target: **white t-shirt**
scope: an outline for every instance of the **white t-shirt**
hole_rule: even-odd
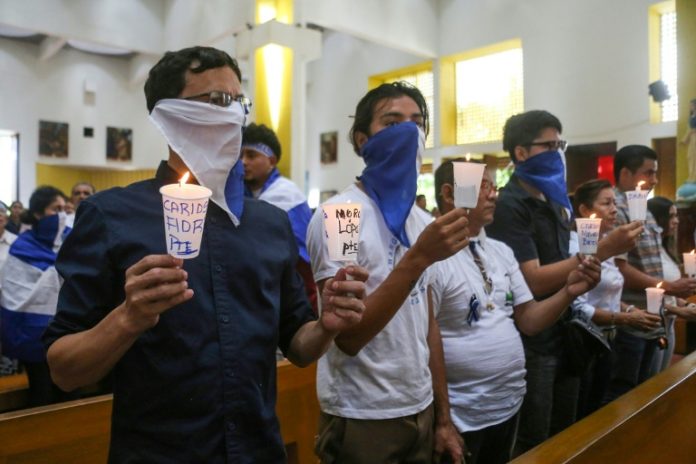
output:
[[[433,401],[432,382],[429,368],[427,287],[430,273],[426,270],[391,321],[355,357],[347,356],[334,343],[319,361],[317,373],[317,392],[322,412],[342,417],[375,420],[402,417],[422,412]],[[359,249],[357,263],[367,269],[370,274],[365,286],[369,295],[384,281],[407,250],[390,232],[376,204],[354,184],[341,193],[331,198],[325,203],[344,203],[349,201],[362,204],[360,227]],[[332,277],[343,264],[329,260],[322,209],[318,207],[308,227],[307,244],[316,283]],[[425,215],[418,214],[414,206],[406,222],[406,232],[412,245],[425,225]]]
[[[483,230],[477,238],[477,249],[492,284],[491,296],[486,294],[483,277],[474,260],[469,246],[446,260],[435,264],[432,268],[436,273],[436,278],[432,286],[433,302],[442,337],[452,418],[454,424],[460,432],[473,431],[501,423],[513,416],[520,409],[526,389],[525,374],[525,357],[520,335],[513,321],[513,307],[534,300],[511,249],[502,242],[486,237]],[[478,309],[479,321],[466,322],[474,293],[480,303]]]

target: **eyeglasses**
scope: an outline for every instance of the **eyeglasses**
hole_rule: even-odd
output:
[[[182,98],[186,100],[194,100],[206,102],[221,107],[229,107],[233,101],[239,102],[242,106],[246,114],[249,114],[252,103],[250,99],[243,95],[232,96],[230,93],[219,91],[213,91]],[[207,100],[202,100],[203,96],[207,98]]]
[[[545,147],[548,151],[554,150],[558,150],[565,151],[567,147],[568,142],[564,140],[550,140],[552,141],[534,142],[530,143],[526,145],[527,147],[536,146],[540,146]]]
[[[496,193],[497,193],[498,189],[497,185],[496,185],[489,181],[485,179],[481,182],[480,190],[484,192],[491,193],[491,192]]]

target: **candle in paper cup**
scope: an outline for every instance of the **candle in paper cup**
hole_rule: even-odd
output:
[[[596,218],[596,214],[593,213],[589,218],[576,218],[576,222],[579,246],[579,251],[584,254],[592,255],[596,254],[599,240],[601,222],[601,218]]]
[[[644,192],[641,188],[645,181],[640,181],[634,190],[625,191],[627,200],[629,212],[629,217],[631,221],[645,221],[647,212],[647,198],[649,191],[645,190]]]
[[[650,287],[645,289],[647,302],[647,312],[654,314],[659,314],[660,309],[662,305],[663,297],[665,290],[661,288],[663,282],[659,282],[656,287]]]
[[[347,263],[357,262],[359,247],[360,219],[361,213],[361,203],[342,203],[326,204],[322,205],[329,256],[329,260]]]
[[[689,253],[683,253],[684,270],[686,275],[689,277],[696,278],[696,248]]]
[[[212,194],[211,190],[200,185],[186,184],[190,173],[186,173],[178,183],[166,185],[159,189],[162,196],[167,253],[177,258],[188,259],[198,257],[209,199]]]
[[[477,204],[480,187],[486,165],[481,163],[459,162],[453,162],[454,186],[454,199],[455,207],[460,208],[475,208]]]

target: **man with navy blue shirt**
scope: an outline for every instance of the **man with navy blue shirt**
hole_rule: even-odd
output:
[[[243,172],[239,158],[245,101],[241,93],[241,75],[236,62],[222,51],[202,46],[167,53],[151,71],[145,89],[152,120],[170,144],[169,160],[161,164],[154,179],[102,192],[84,201],[76,219],[74,233],[63,245],[56,267],[66,281],[60,293],[57,315],[44,336],[53,380],[66,391],[94,383],[113,369],[114,395],[110,463],[142,462],[271,463],[286,461],[275,410],[276,386],[275,352],[277,345],[293,363],[304,366],[321,356],[338,333],[361,320],[366,272],[356,266],[339,270],[323,292],[323,316],[316,322],[295,268],[297,248],[286,213],[270,204],[243,198]],[[199,257],[185,261],[166,255],[160,186],[176,182],[189,169],[199,183],[212,189]],[[357,280],[346,281],[347,273]]]

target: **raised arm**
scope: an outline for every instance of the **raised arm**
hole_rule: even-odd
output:
[[[360,322],[351,328],[343,331],[335,340],[338,347],[348,355],[354,356],[384,328],[397,312],[426,268],[435,262],[447,258],[468,245],[468,221],[462,209],[455,209],[439,218],[427,226],[416,242],[405,254],[389,275],[365,300],[365,311]],[[318,285],[322,292],[326,281],[320,281]]]
[[[527,283],[535,298],[541,298],[552,293],[556,292],[564,287],[569,274],[576,269],[581,262],[577,255],[573,255],[567,259],[546,265],[540,265],[538,258],[520,263],[520,269]]]
[[[541,301],[532,301],[516,306],[514,314],[515,321],[520,331],[527,335],[534,335],[555,323],[565,310],[576,297],[595,287],[601,278],[601,266],[597,258],[586,257],[581,264],[577,265],[567,276],[564,286],[550,297]]]
[[[63,390],[70,391],[83,386],[93,384],[102,379],[115,365],[143,332],[157,324],[161,313],[191,298],[193,293],[186,283],[187,273],[180,267],[184,261],[166,255],[149,255],[126,270],[125,300],[96,325],[88,330],[63,336],[52,344],[47,353],[47,359],[53,380]]]
[[[364,283],[368,277],[367,271],[363,268],[356,266],[350,266],[346,269],[340,269],[334,277],[325,282],[322,291],[322,312],[319,320],[309,322],[303,325],[292,338],[287,356],[290,361],[297,366],[304,367],[317,359],[327,351],[331,343],[340,332],[359,323],[365,308],[364,302],[365,294],[365,287]],[[354,280],[346,280],[347,275],[352,276]]]

